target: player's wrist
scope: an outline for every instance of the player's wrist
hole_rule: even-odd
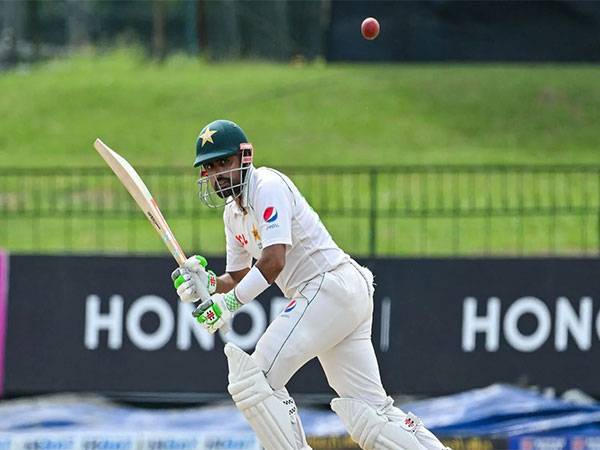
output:
[[[234,289],[235,296],[240,303],[245,304],[256,298],[270,286],[268,282],[255,264]]]
[[[232,290],[226,293],[223,298],[226,307],[232,314],[244,305],[240,302],[236,296],[235,292],[232,288]]]

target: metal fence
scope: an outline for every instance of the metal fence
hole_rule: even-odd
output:
[[[570,255],[593,256],[600,254],[600,167],[574,166],[396,166],[350,168],[344,167],[282,168],[297,185],[318,213],[340,246],[354,255],[405,256],[468,256],[472,255],[515,256]],[[5,168],[0,170],[0,246],[14,252],[59,253],[165,253],[162,243],[128,194],[107,167],[94,168],[25,170]],[[221,210],[211,210],[203,206],[198,199],[195,185],[196,173],[186,168],[139,169],[185,251],[209,254],[223,254],[224,238]]]

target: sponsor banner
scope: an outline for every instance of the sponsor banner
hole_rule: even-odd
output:
[[[187,432],[177,432],[167,431],[147,433],[100,432],[96,431],[8,433],[0,438],[0,450],[234,450],[262,450],[254,434],[238,433],[229,433],[225,436],[207,433],[195,433],[191,430]],[[442,439],[443,444],[455,450],[540,450],[598,450],[597,444],[592,443],[600,437],[574,436],[565,438],[531,437],[520,439],[512,438],[510,448],[506,439],[491,439],[484,437],[459,437]],[[360,448],[350,437],[346,436],[331,436],[307,437],[308,443],[314,450],[356,450]]]
[[[78,446],[80,450],[138,450],[137,440],[134,434],[121,432],[120,433],[110,432],[87,432],[78,436]]]
[[[8,267],[9,261],[7,253],[0,250],[0,397],[2,397],[4,389],[4,373],[5,351],[7,316],[8,286]],[[0,450],[2,450],[1,441],[0,442]]]
[[[254,434],[232,434],[228,433],[224,436],[223,434],[219,435],[205,435],[203,438],[203,444],[202,449],[207,450],[228,450],[232,449],[249,450],[261,450],[262,448]]]
[[[498,382],[555,387],[559,392],[576,387],[595,396],[600,393],[597,377],[600,367],[600,279],[595,275],[600,269],[600,261],[588,259],[441,259],[437,260],[416,260],[374,261],[372,267],[377,276],[377,297],[383,304],[388,298],[391,305],[389,348],[385,353],[381,346],[384,336],[380,335],[380,363],[384,382],[396,391],[432,395],[461,391]]]
[[[600,450],[600,436],[596,435],[567,435],[543,436],[526,436],[514,437],[509,439],[509,449],[512,450]]]
[[[197,433],[192,429],[188,431],[168,431],[129,433],[120,432],[78,431],[8,433],[0,439],[0,450],[232,450],[261,450],[260,445],[254,435],[249,433],[229,433],[225,436],[219,436],[208,433]]]
[[[226,450],[230,449],[251,450],[261,450],[261,446],[253,433],[226,433],[228,434],[197,433],[191,430],[186,432],[158,432],[144,435],[141,444],[138,448],[141,450]]]
[[[10,446],[10,450],[80,450],[79,441],[80,437],[74,432],[30,432],[21,434],[9,434]]]
[[[360,261],[376,274],[373,338],[384,384],[390,393],[426,395],[447,394],[500,382],[553,386],[559,391],[577,387],[597,397],[600,393],[597,375],[600,365],[600,259],[373,259]],[[226,397],[227,369],[222,336],[207,334],[191,317],[193,306],[179,303],[169,276],[175,265],[169,257],[80,257],[11,255],[9,317],[6,339],[5,388],[7,395],[64,391],[93,391],[113,395],[158,394],[182,401],[195,401],[200,398]],[[250,353],[267,326],[282,310],[295,308],[294,302],[282,297],[278,289],[273,287],[238,312],[229,339]],[[292,379],[287,388],[295,394],[316,394],[327,398],[333,395],[318,364],[314,359]],[[213,258],[209,265],[217,272],[224,270],[224,258]]]
[[[186,433],[182,432],[157,432],[145,436],[141,440],[139,448],[141,450],[203,450],[201,437],[191,432]]]
[[[227,363],[223,351],[224,342],[219,334],[209,334],[195,320],[191,314],[194,305],[180,303],[169,276],[175,265],[170,257],[91,257],[33,256],[16,255],[11,260],[9,317],[11,325],[7,332],[6,389],[9,394],[74,391],[93,391],[105,394],[156,393],[167,395],[178,401],[197,401],[200,394],[227,398]],[[229,339],[245,350],[251,351],[271,320],[279,314],[289,302],[276,287],[271,287],[258,300],[247,305],[237,314]],[[302,392],[330,392],[317,365],[313,361],[298,382],[300,386],[307,377],[318,380],[303,386]],[[210,259],[210,267],[217,272],[224,271],[224,258]]]

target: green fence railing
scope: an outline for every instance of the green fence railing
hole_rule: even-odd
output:
[[[600,167],[574,166],[396,166],[392,167],[324,167],[312,168],[290,167],[282,169],[298,186],[325,223],[340,246],[354,255],[405,256],[528,256],[561,255],[595,256],[600,253]],[[162,243],[126,191],[107,167],[70,169],[0,169],[0,247],[16,252],[65,253],[164,253]],[[224,253],[224,240],[221,210],[210,210],[200,203],[197,196],[194,171],[186,168],[139,169],[185,251],[212,254]]]

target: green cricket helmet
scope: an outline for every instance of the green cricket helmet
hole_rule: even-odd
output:
[[[215,120],[204,127],[198,137],[196,143],[196,157],[194,163],[194,167],[198,167],[205,163],[221,158],[225,158],[233,155],[243,150],[249,143],[244,131],[234,122],[227,120]]]
[[[252,163],[253,149],[242,129],[236,123],[226,120],[216,120],[205,126],[196,141],[196,158],[193,167],[198,167],[219,159],[229,157],[241,153],[240,166],[217,173],[209,176],[206,169],[202,167],[198,181],[200,198],[208,207],[215,207],[224,206],[242,195],[244,189],[248,182],[247,171]]]

